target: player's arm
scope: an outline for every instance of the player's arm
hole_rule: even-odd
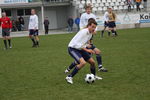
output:
[[[95,52],[91,49],[83,48],[81,49],[89,53],[94,54]]]

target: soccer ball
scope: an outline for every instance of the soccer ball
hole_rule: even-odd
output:
[[[85,82],[90,83],[88,84],[93,83],[95,82],[95,78],[93,74],[86,74],[85,78]]]

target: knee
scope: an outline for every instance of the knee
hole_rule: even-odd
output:
[[[92,66],[95,65],[95,61],[93,60],[91,61],[90,62],[90,63]]]
[[[83,66],[87,65],[86,64],[86,61],[82,61],[79,63]]]
[[[96,56],[98,54],[101,54],[101,51],[98,49],[96,49],[95,52]]]

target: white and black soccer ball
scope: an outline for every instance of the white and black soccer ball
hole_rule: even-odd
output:
[[[95,76],[92,74],[86,74],[85,78],[85,82],[90,83],[88,84],[93,83],[95,82]]]

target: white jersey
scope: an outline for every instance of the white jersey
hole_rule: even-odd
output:
[[[82,29],[86,27],[88,23],[88,21],[91,17],[92,18],[96,20],[96,16],[92,13],[88,14],[89,13],[84,13],[81,15],[80,22],[80,29]]]
[[[31,15],[29,20],[29,24],[28,29],[38,29],[38,16],[36,15]]]
[[[81,30],[73,37],[73,38],[70,42],[68,46],[69,47],[70,47],[80,50],[83,48],[86,48],[87,43],[92,37],[92,33],[89,32],[88,28],[86,28]]]
[[[110,13],[106,12],[105,11],[104,17],[104,21],[108,21],[109,19],[108,13],[109,14]]]

